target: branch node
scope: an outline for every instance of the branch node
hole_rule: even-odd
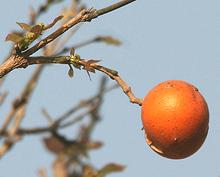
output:
[[[91,9],[83,10],[82,14],[82,18],[81,22],[87,22],[85,21],[89,22],[93,19],[97,18],[99,15],[97,12],[97,10],[93,8],[89,8]]]

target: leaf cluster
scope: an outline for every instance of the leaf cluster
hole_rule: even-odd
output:
[[[42,32],[48,29],[49,29],[54,26],[57,22],[63,18],[63,16],[57,16],[59,17],[55,18],[53,22],[48,25],[46,25],[43,23],[39,23],[33,26],[31,26],[25,23],[21,23],[17,22],[17,23],[21,29],[22,29],[27,32],[17,33],[11,33],[7,35],[5,40],[7,41],[11,41],[15,43],[16,44],[16,48],[20,51],[23,51],[27,49],[30,44],[31,44],[42,35]]]

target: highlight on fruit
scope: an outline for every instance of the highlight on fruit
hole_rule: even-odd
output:
[[[150,147],[153,150],[162,156],[172,159],[181,159],[186,158],[190,156],[196,152],[201,147],[205,140],[208,132],[209,125],[209,113],[208,106],[204,98],[196,87],[184,81],[178,80],[169,80],[159,84],[150,91],[146,96],[143,101],[141,115],[143,126],[145,133],[147,143]]]

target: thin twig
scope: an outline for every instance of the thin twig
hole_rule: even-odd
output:
[[[100,93],[98,93],[90,98],[83,101],[82,101],[74,107],[67,111],[61,116],[54,121],[53,122],[55,123],[48,125],[50,126],[31,128],[20,128],[17,132],[18,135],[25,135],[32,134],[32,135],[44,133],[53,131],[54,129],[65,128],[69,126],[75,122],[80,121],[82,115],[75,117],[70,121],[66,123],[63,123],[66,119],[71,116],[71,115],[77,111],[90,105],[97,99],[100,97]],[[114,85],[105,89],[103,93],[104,94],[111,91],[116,88],[118,88],[118,85]],[[88,114],[91,110],[81,114],[85,115],[83,114]],[[62,122],[62,126],[60,128],[60,126]],[[66,124],[69,123],[68,125]]]
[[[94,63],[90,65],[90,66],[99,71],[102,72],[107,75],[111,78],[115,80],[119,85],[122,89],[124,93],[128,96],[131,103],[133,103],[137,104],[141,106],[142,104],[142,99],[138,98],[136,98],[132,91],[130,86],[120,77],[117,71],[109,69],[96,63]],[[59,56],[57,57],[29,57],[30,59],[30,61],[29,65],[41,63],[48,64],[48,63],[61,64],[70,64],[70,61],[67,60],[65,56]],[[89,60],[81,59],[78,64],[79,64],[84,67],[87,65],[87,61]]]
[[[0,158],[9,150],[12,148],[15,143],[18,140],[17,135],[18,137],[17,132],[24,117],[26,111],[26,107],[35,88],[41,72],[43,70],[42,69],[41,65],[39,65],[26,85],[24,89],[21,94],[20,98],[17,98],[14,102],[12,106],[12,108],[4,123],[3,124],[1,129],[0,132],[1,135],[5,133],[7,128],[14,118],[14,121],[10,128],[9,128],[7,132],[7,136],[4,142],[0,148]]]
[[[90,116],[91,118],[89,123],[86,127],[82,128],[82,130],[79,135],[81,143],[82,142],[88,142],[90,139],[91,134],[95,127],[95,126],[100,119],[100,108],[102,104],[103,100],[104,93],[106,85],[107,79],[104,77],[103,77],[100,84],[99,88],[98,97],[97,101],[92,105],[92,111],[90,112]]]
[[[84,100],[82,101],[73,108],[71,108],[71,109],[67,111],[55,121],[55,124],[60,124],[58,123],[62,122],[71,115],[80,109],[81,109],[88,106],[89,105],[93,102],[98,98],[99,98],[100,94],[99,93],[90,98],[86,100]],[[104,93],[106,93],[118,87],[117,85],[114,85],[104,90]]]
[[[93,9],[86,9],[82,10],[78,15],[62,26],[54,32],[45,38],[43,39],[35,45],[23,53],[25,56],[29,56],[31,55],[48,44],[68,30],[77,24],[81,22],[90,21],[93,19],[117,9],[126,5],[132,2],[137,1],[135,0],[123,0],[119,2],[109,6],[102,9],[97,10]]]
[[[76,49],[86,46],[95,42],[97,42],[96,38],[91,38],[93,39],[89,39],[80,43],[75,45],[71,47],[66,47],[64,48],[56,54],[58,56],[70,51],[72,48]]]
[[[26,107],[24,106],[22,106],[16,111],[15,115],[14,122],[10,129],[8,131],[8,136],[11,137],[15,137],[18,129],[20,126],[21,122],[24,117],[26,111]]]
[[[72,46],[70,47],[66,47],[62,49],[62,50],[57,53],[56,52],[56,56],[58,56],[67,53],[65,52],[69,52],[72,48],[77,49],[83,47],[84,47],[93,43],[100,42],[105,42],[105,40],[103,40],[109,38],[109,36],[97,36],[95,37],[94,37],[90,39],[88,39]],[[116,45],[120,45],[120,42],[118,41],[117,40],[118,44],[113,44]],[[114,40],[116,41],[115,38]],[[113,39],[112,37],[111,39]]]
[[[103,15],[110,12],[122,7],[126,5],[135,1],[137,0],[121,0],[121,1],[105,8],[101,9],[97,11],[98,16]]]
[[[86,111],[83,113],[82,113],[76,117],[73,117],[75,118],[71,120],[62,124],[60,124],[59,129],[68,127],[72,126],[72,125],[77,123],[82,120],[83,120],[84,117],[90,113],[93,109],[90,108],[90,109]]]
[[[20,98],[15,99],[10,112],[5,121],[2,127],[0,132],[6,131],[5,130],[8,126],[16,113],[19,108],[27,104],[31,95],[31,94],[36,86],[37,82],[39,78],[39,76],[42,70],[42,65],[39,65],[33,75],[29,81],[26,85],[24,89],[21,94]]]
[[[128,97],[131,103],[138,104],[140,107],[142,104],[142,99],[138,98],[135,97],[131,88],[119,75],[120,74],[115,75],[110,72],[109,71],[108,69],[104,67],[100,67],[100,65],[95,64],[93,67],[98,70],[104,73],[117,82],[120,87],[121,87],[123,91]]]
[[[0,148],[0,158],[7,152],[10,150],[16,141],[17,140],[6,139],[3,143],[3,144]]]
[[[53,119],[52,118],[48,112],[44,107],[42,110],[42,113],[49,123],[52,124],[53,123]]]
[[[62,52],[63,50],[64,47],[63,47],[71,38],[75,33],[79,30],[80,26],[76,26],[73,30],[72,28],[72,32],[71,30],[66,36],[64,36],[62,40],[57,42],[56,46],[54,48],[54,52],[52,52],[56,55],[61,55],[57,53],[61,53],[56,51],[60,51],[60,48]]]

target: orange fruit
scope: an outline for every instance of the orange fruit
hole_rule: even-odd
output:
[[[200,148],[204,141],[208,133],[209,113],[207,104],[205,100],[196,87],[184,81],[178,80],[170,80],[159,84],[150,91],[146,96],[143,101],[142,106],[142,119],[143,127],[145,132],[147,143],[154,151],[163,156],[168,158],[175,159],[182,159],[187,157],[193,154]]]

